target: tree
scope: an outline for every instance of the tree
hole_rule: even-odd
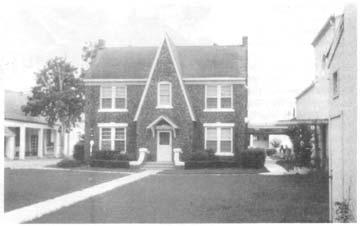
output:
[[[76,122],[81,120],[81,115],[83,112],[85,102],[84,93],[84,86],[83,81],[75,76],[77,73],[77,68],[73,66],[63,58],[59,57],[54,58],[49,60],[43,68],[37,74],[36,86],[32,88],[32,96],[28,97],[28,101],[26,105],[21,107],[27,116],[29,114],[32,116],[44,116],[51,127],[58,121],[61,123],[61,133],[69,132],[74,127]]]
[[[301,125],[296,125],[289,127],[288,134],[293,144],[294,151],[295,155],[295,161],[297,165],[302,166],[309,166],[311,161],[311,157],[312,141],[311,141],[313,133],[309,125],[303,124],[299,124]]]
[[[92,43],[93,42],[86,43],[86,45],[82,48],[83,54],[82,52],[82,57],[83,61],[89,64],[91,64],[92,60],[96,57],[98,51],[103,48],[105,47],[105,40],[101,39],[99,39],[98,42]]]
[[[280,139],[276,138],[274,138],[271,142],[271,144],[273,148],[277,148],[280,147],[281,143],[282,143]]]

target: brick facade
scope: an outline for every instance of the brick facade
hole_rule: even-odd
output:
[[[172,135],[172,148],[181,148],[186,156],[193,151],[204,150],[204,123],[234,123],[233,132],[233,150],[235,155],[246,147],[246,131],[245,118],[247,115],[247,90],[244,83],[238,82],[233,84],[233,102],[234,112],[204,112],[205,104],[205,84],[184,84],[185,90],[185,94],[181,88],[181,82],[178,77],[172,57],[170,53],[170,46],[164,41],[150,82],[139,113],[137,120],[134,120],[137,111],[145,88],[145,82],[140,84],[126,84],[127,88],[127,108],[128,112],[99,112],[100,102],[100,86],[103,84],[113,84],[108,82],[100,82],[96,84],[88,84],[86,87],[85,128],[86,150],[90,150],[90,140],[94,141],[93,151],[99,150],[99,142],[100,130],[97,125],[99,123],[127,123],[126,144],[126,149],[127,153],[133,153],[134,159],[139,148],[146,147],[150,152],[150,161],[156,161],[157,143],[157,138],[147,126],[160,116],[165,116],[178,126],[176,130],[176,136]],[[157,90],[159,81],[166,81],[172,83],[172,109],[157,109]],[[188,97],[195,120],[193,122],[190,112],[191,111],[187,105],[185,96]],[[247,71],[247,65],[241,69]],[[89,156],[89,151],[86,152],[87,156]],[[248,59],[243,59],[246,63]],[[247,48],[246,45],[241,48]]]

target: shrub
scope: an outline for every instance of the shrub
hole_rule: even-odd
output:
[[[128,154],[124,154],[119,151],[112,151],[106,150],[102,151],[94,151],[92,154],[91,159],[102,160],[125,160],[125,161],[129,160],[129,159],[127,155]]]
[[[90,161],[90,166],[92,167],[96,167],[113,168],[126,168],[126,169],[130,168],[130,166],[129,161],[110,160],[103,160],[93,159],[91,160]]]
[[[238,163],[235,161],[219,161],[213,160],[211,161],[189,161],[185,162],[185,169],[194,169],[211,168],[231,168],[238,167]]]
[[[258,148],[254,148],[250,149],[240,152],[239,159],[241,165],[246,168],[260,168],[264,167],[265,159],[265,153],[264,149]]]
[[[271,156],[277,153],[276,149],[266,149],[266,152],[267,156]]]
[[[207,153],[203,151],[195,151],[197,152],[193,152],[190,154],[189,161],[205,161],[209,159],[208,153]]]
[[[84,141],[80,140],[82,141],[79,141],[76,145],[75,143],[74,149],[73,158],[78,161],[84,161],[85,157],[84,142]]]
[[[207,153],[208,160],[218,160],[218,156],[215,155],[215,150],[211,149],[205,149],[205,153]]]
[[[80,161],[73,159],[67,158],[62,159],[59,163],[58,161],[57,165],[58,167],[65,168],[79,167],[82,163]]]

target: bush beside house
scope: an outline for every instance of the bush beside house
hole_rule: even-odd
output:
[[[260,168],[264,167],[265,160],[266,154],[265,155],[265,150],[261,148],[251,148],[239,153],[239,159],[240,165],[246,168]]]
[[[129,159],[130,159],[128,155],[124,154],[119,151],[113,151],[106,150],[102,151],[95,151],[93,152],[89,163],[91,167],[95,167],[114,168],[130,168]]]

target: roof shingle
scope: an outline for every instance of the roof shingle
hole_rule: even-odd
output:
[[[247,51],[246,46],[240,45],[221,46],[215,45],[210,46],[175,46],[179,63],[183,78],[200,77],[246,77]],[[85,78],[90,79],[147,79],[156,53],[157,47],[118,47],[116,48],[105,48],[99,51],[97,56],[93,62]]]

